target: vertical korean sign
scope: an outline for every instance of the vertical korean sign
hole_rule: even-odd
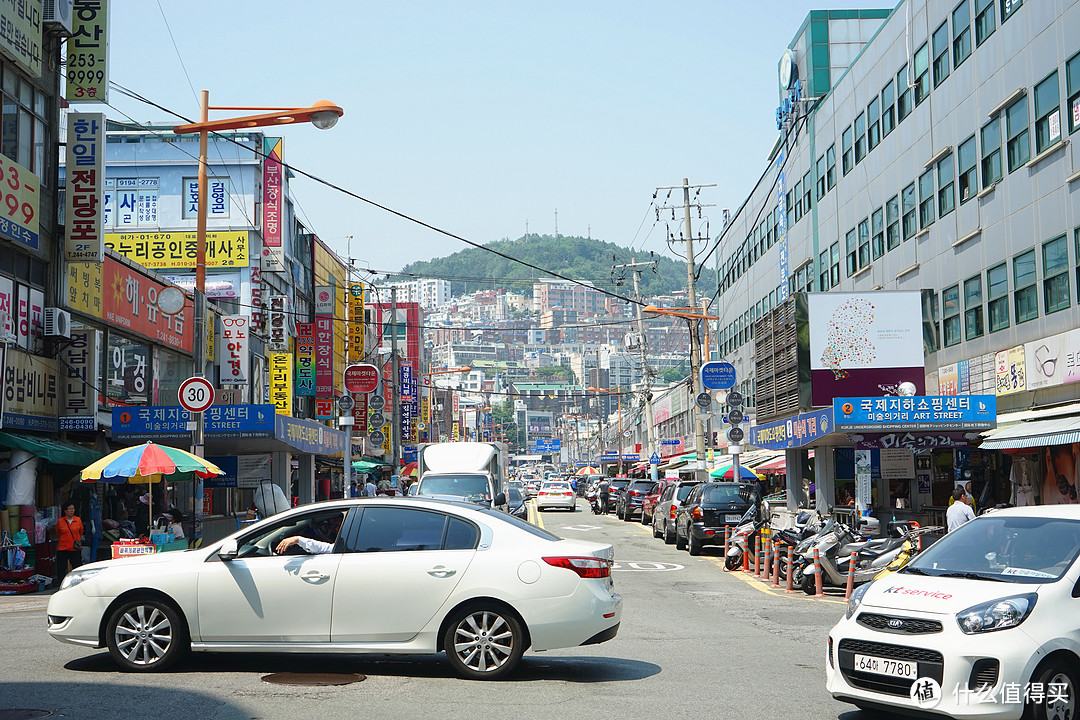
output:
[[[285,295],[274,295],[269,298],[268,327],[268,347],[270,351],[285,352],[289,350],[289,326],[287,314],[289,305],[289,298]]]
[[[71,343],[62,350],[62,378],[63,402],[59,424],[59,430],[73,430],[92,431],[97,429],[96,416],[98,401],[97,385],[101,376],[99,336],[100,331],[89,328],[71,331]]]
[[[318,286],[315,293],[315,354],[316,388],[315,393],[317,397],[333,397],[335,385],[333,375],[333,348],[334,330],[333,323],[334,301],[335,295],[333,286]]]
[[[362,362],[364,355],[364,288],[362,283],[355,282],[350,284],[350,312],[348,357],[351,363]]]
[[[246,315],[223,315],[221,319],[222,331],[218,362],[221,382],[228,384],[247,384],[249,380],[248,375],[250,318]]]
[[[285,272],[283,241],[282,236],[283,195],[282,138],[264,138],[263,145],[264,156],[263,177],[263,269],[269,272]]]
[[[73,17],[73,35],[66,41],[67,55],[67,70],[65,98],[69,103],[94,102],[106,103],[108,99],[108,0],[74,0]],[[56,12],[65,4],[61,0],[54,5]]]
[[[315,324],[310,322],[297,322],[296,351],[297,355],[296,364],[296,395],[302,397],[314,397],[316,388],[315,361]]]
[[[103,113],[69,113],[67,117],[67,183],[65,203],[65,260],[72,262],[103,262],[104,240],[102,233],[104,165],[104,133],[105,119]]]
[[[400,375],[400,398],[401,402],[400,413],[400,437],[403,443],[414,440],[412,429],[415,421],[417,412],[416,407],[416,380],[411,366],[407,364],[402,364],[399,369]]]
[[[276,413],[292,417],[292,354],[285,352],[269,352],[270,400],[274,405]]]
[[[788,279],[788,253],[786,219],[785,176],[783,170],[785,151],[782,147],[776,159],[776,165],[780,170],[777,185],[777,191],[778,205],[777,209],[778,219],[778,252],[780,283],[780,302],[786,301],[789,296]]]

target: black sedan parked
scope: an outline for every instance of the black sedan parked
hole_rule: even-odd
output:
[[[694,488],[679,509],[676,521],[676,549],[688,549],[690,555],[700,555],[703,545],[723,545],[726,527],[734,527],[738,525],[742,516],[750,507],[751,485],[747,483],[725,482],[706,482]]]
[[[607,509],[609,513],[616,508],[622,491],[628,486],[630,480],[626,478],[608,478],[609,484],[609,499]]]
[[[616,516],[620,519],[629,522],[633,520],[635,515],[640,516],[642,509],[642,504],[645,496],[653,492],[658,483],[650,479],[635,479],[627,485],[625,489],[619,494],[616,506]]]

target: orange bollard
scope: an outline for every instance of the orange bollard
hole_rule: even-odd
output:
[[[814,547],[813,560],[814,561],[813,568],[815,579],[815,584],[816,588],[815,597],[824,597],[823,588],[823,582],[818,549]]]
[[[763,551],[764,556],[763,563],[763,579],[768,580],[771,576],[772,543],[771,534],[766,536],[766,540]]]
[[[787,564],[786,593],[792,593],[796,592],[793,586],[793,569],[792,548],[789,546],[787,554]]]
[[[759,537],[758,543],[755,543],[754,558],[754,568],[753,577],[760,577],[761,567],[761,551],[762,541]]]
[[[773,558],[773,570],[771,587],[776,588],[780,588],[779,576],[780,562],[780,550],[778,546],[774,545]]]
[[[743,565],[742,570],[745,574],[750,572],[749,560],[751,549],[751,538],[749,535],[746,539],[746,544],[743,553]]]
[[[849,565],[845,595],[845,600],[850,599],[854,588],[854,574],[855,572],[857,553],[853,551],[850,555]]]
[[[723,553],[724,558],[726,559],[728,553],[729,545],[730,532],[731,528],[729,526],[725,526]]]

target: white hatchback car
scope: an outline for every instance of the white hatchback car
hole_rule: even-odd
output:
[[[900,571],[860,587],[854,592],[845,615],[828,635],[826,666],[827,688],[835,698],[864,708],[902,712],[931,712],[953,717],[1006,718],[1076,718],[1080,701],[1080,505],[1057,505],[1000,510],[974,519],[927,548]]]
[[[543,650],[599,643],[615,637],[621,618],[621,597],[614,591],[611,573],[613,546],[561,538],[507,514],[478,506],[432,500],[379,498],[338,501],[299,507],[266,519],[206,548],[93,563],[70,572],[48,604],[48,633],[58,640],[96,648],[107,647],[114,661],[126,671],[149,671],[167,668],[188,651],[380,654],[427,654],[445,651],[456,672],[469,679],[495,679],[512,671],[527,647]],[[357,598],[363,599],[365,612],[356,612]]]
[[[541,485],[536,497],[537,510],[543,510],[549,508],[559,508],[574,511],[576,507],[576,495],[570,483],[563,481],[545,482]]]

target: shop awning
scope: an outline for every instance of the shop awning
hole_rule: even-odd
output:
[[[376,470],[381,467],[388,467],[389,465],[383,462],[376,462],[364,460],[352,462],[352,465],[354,470],[362,472],[371,472]]]
[[[1015,449],[1065,444],[1080,442],[1080,416],[1072,416],[1052,419],[1030,421],[988,433],[979,449]]]
[[[755,471],[759,473],[782,473],[786,471],[786,459],[782,456],[759,465],[754,468]]]
[[[103,453],[83,446],[53,437],[31,435],[12,432],[2,432],[0,436],[0,446],[28,452],[51,463],[65,465],[84,467],[103,457]]]

